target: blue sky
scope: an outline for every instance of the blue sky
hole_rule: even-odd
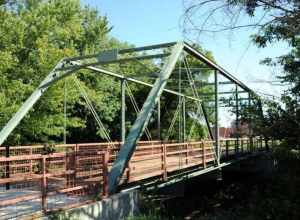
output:
[[[182,0],[112,0],[82,0],[84,4],[98,8],[101,15],[106,15],[113,28],[111,35],[122,41],[126,41],[135,45],[139,46],[172,41],[184,40],[180,25],[184,10]],[[261,92],[275,95],[279,95],[284,87],[277,87],[262,83],[254,83],[254,81],[272,80],[275,77],[270,68],[259,64],[259,62],[266,57],[275,57],[288,52],[288,47],[284,44],[275,44],[270,47],[262,49],[258,49],[255,45],[251,44],[249,37],[250,31],[238,31],[229,39],[225,33],[221,33],[217,34],[213,37],[204,35],[200,38],[201,45],[204,49],[212,51],[216,61],[227,70],[245,83],[251,88],[257,92]]]

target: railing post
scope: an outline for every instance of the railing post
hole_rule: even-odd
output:
[[[127,182],[129,183],[130,182],[131,174],[131,163],[129,160],[127,170]]]
[[[33,166],[31,158],[30,160],[30,164],[29,171],[30,175],[32,175],[32,170]],[[30,157],[32,154],[32,147],[31,145],[29,152]]]
[[[64,157],[65,164],[64,165],[66,166],[64,166],[66,174],[66,186],[67,188],[70,187],[70,174],[68,174],[68,172],[70,169],[70,162],[71,160],[69,154],[70,154],[67,149],[66,149]]]
[[[106,152],[102,153],[102,169],[103,181],[102,196],[103,198],[107,198],[109,194],[108,191],[108,169],[109,155],[109,151],[104,151]]]
[[[229,155],[229,140],[225,140],[226,152],[226,159],[228,159]]]
[[[188,146],[189,148],[188,143],[185,143],[186,149],[186,155],[185,153],[186,157],[186,165],[188,165],[188,157],[189,151]]]
[[[244,141],[245,140],[241,139],[241,152],[243,155],[244,151]]]
[[[202,150],[203,158],[203,167],[205,170],[206,166],[206,155],[205,142],[202,142],[202,148],[203,152]]]
[[[73,175],[74,179],[74,184],[73,182],[74,186],[76,184],[77,170],[77,156],[78,150],[78,146],[76,143],[74,150],[73,159],[74,173]]]
[[[47,211],[47,182],[46,171],[47,173],[46,166],[46,157],[44,154],[42,157],[42,178],[41,182],[42,194],[42,209],[45,214]]]
[[[238,139],[235,139],[235,158],[237,156],[238,150]]]
[[[6,162],[5,173],[5,178],[10,178],[10,161],[8,161]],[[6,157],[8,158],[10,155],[10,147],[8,146],[6,146]],[[6,190],[9,190],[10,188],[10,183],[6,183],[5,186],[6,184]]]
[[[250,153],[254,152],[253,151],[253,137],[251,136],[249,140],[250,142]]]
[[[162,157],[163,161],[162,160],[163,164],[163,180],[166,181],[167,181],[167,151],[166,153],[167,149],[165,144],[162,144],[163,153]]]

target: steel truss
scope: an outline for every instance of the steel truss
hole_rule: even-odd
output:
[[[102,74],[120,79],[121,85],[121,135],[123,144],[117,157],[109,174],[109,192],[112,193],[116,192],[120,180],[126,167],[136,148],[136,144],[145,130],[155,107],[159,105],[160,98],[163,92],[173,94],[183,98],[183,100],[190,99],[200,103],[211,136],[215,142],[215,147],[218,165],[220,161],[219,127],[218,123],[219,117],[219,110],[220,94],[235,94],[236,98],[237,124],[238,129],[238,111],[239,99],[238,95],[241,93],[248,93],[248,104],[250,105],[252,99],[259,99],[259,96],[244,84],[217,64],[212,61],[186,42],[173,42],[169,43],[141,47],[117,50],[117,49],[105,51],[96,54],[67,58],[61,60],[45,78],[15,114],[2,129],[0,133],[0,145],[3,143],[32,107],[52,84],[82,69],[87,69],[98,74]],[[169,89],[166,89],[167,82],[175,68],[177,62],[186,54],[187,54],[206,64],[210,69],[214,70],[215,78],[215,82],[206,85],[213,85],[215,89],[213,93],[202,94],[198,97],[185,95],[184,93]],[[110,71],[104,68],[107,65],[115,63],[123,63],[132,61],[152,59],[161,59],[166,58],[166,60],[156,80],[153,84]],[[130,82],[150,87],[151,89],[132,127],[126,137],[125,126],[125,82]],[[215,134],[212,133],[204,105],[201,97],[207,95],[214,95],[215,108]],[[237,86],[235,92],[219,92],[218,88],[220,84],[233,84]],[[218,75],[224,76],[229,81],[223,82],[219,82]],[[158,129],[160,138],[160,109],[158,109],[159,114]],[[152,52],[147,55],[146,52]]]

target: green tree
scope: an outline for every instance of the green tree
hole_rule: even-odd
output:
[[[62,58],[66,57],[89,54],[93,54],[106,49],[117,48],[125,48],[131,46],[109,36],[111,27],[106,17],[101,15],[97,10],[82,5],[79,0],[68,0],[64,1],[56,0],[19,0],[15,1],[0,1],[0,32],[5,34],[0,34],[0,128],[2,128],[41,81]],[[67,129],[67,142],[88,142],[104,140],[103,134],[81,95],[73,77],[68,77],[64,80],[58,82],[48,90],[16,128],[6,141],[5,145],[37,143],[53,141],[62,142],[65,129]],[[87,70],[81,70],[75,73],[80,85],[87,94],[113,141],[120,138],[120,82],[112,77],[95,74]],[[111,64],[104,67],[112,71],[153,83],[163,63],[157,63],[153,61],[134,61],[124,64]],[[171,103],[177,102],[178,97],[166,95],[162,105],[162,109],[170,109],[169,115],[163,112],[163,126],[168,127],[175,110],[171,108]],[[131,85],[133,93],[140,109],[150,89],[143,86]],[[126,116],[128,120],[127,129],[131,126],[136,117],[136,115],[128,98]],[[204,70],[193,73],[198,83],[207,81],[210,71]],[[192,67],[204,67],[204,65],[188,57],[189,62]],[[148,126],[153,134],[155,129],[155,113]],[[195,137],[204,135],[203,127],[193,133]],[[192,92],[186,82],[183,91],[191,96]],[[67,115],[66,127],[64,125],[65,121],[64,106],[66,100]],[[212,58],[211,53],[203,50],[204,53]],[[207,87],[199,90],[203,91],[212,89]],[[186,106],[194,106],[194,104],[188,102]],[[187,124],[191,124],[192,120],[188,119]],[[186,75],[182,79],[187,80]],[[197,111],[193,109],[189,111]]]
[[[299,147],[300,144],[298,135],[300,128],[300,113],[299,106],[300,84],[300,78],[299,74],[300,68],[300,37],[299,33],[300,27],[300,5],[298,0],[249,0],[217,1],[211,0],[207,1],[201,0],[195,0],[187,7],[186,14],[187,20],[191,20],[196,27],[193,28],[198,32],[203,31],[215,33],[245,28],[253,28],[254,33],[251,37],[254,43],[259,47],[263,48],[269,45],[279,42],[286,42],[289,46],[290,52],[274,59],[267,58],[261,63],[282,68],[282,72],[278,77],[282,82],[290,84],[278,102],[268,101],[264,101],[264,120],[256,121],[257,126],[259,131],[274,138],[285,140],[289,143]],[[207,8],[209,12],[203,23],[199,24],[193,18],[198,10]],[[211,19],[217,13],[219,18],[223,19]],[[248,16],[248,20],[242,19],[242,15]]]
[[[111,29],[106,18],[99,15],[97,10],[82,6],[79,0],[51,1],[23,0],[25,1],[8,1],[2,4],[0,11],[0,28],[1,32],[0,39],[0,107],[1,111],[0,122],[1,128],[17,110],[34,89],[55,65],[58,61],[64,57],[82,54],[94,53],[100,50],[121,45],[117,40],[111,38],[107,35]],[[64,116],[63,111],[64,95],[64,82],[59,82],[51,87],[9,137],[6,144],[43,142],[51,140],[61,141],[64,130]],[[78,74],[82,85],[86,90],[99,112],[103,112],[102,116],[103,120],[111,121],[117,110],[112,106],[106,105],[108,99],[113,99],[111,91],[116,89],[111,79],[105,78],[100,79],[91,74],[82,72]],[[72,78],[66,78],[66,84],[68,88],[67,98],[68,114],[67,126],[70,131],[74,128],[82,130],[93,123],[82,99],[76,90]],[[74,138],[74,134],[68,133]]]

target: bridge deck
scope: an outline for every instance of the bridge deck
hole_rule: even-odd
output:
[[[9,150],[10,157],[5,157],[7,148],[0,147],[0,171],[2,174],[0,180],[0,219],[11,214],[11,210],[19,210],[12,215],[20,215],[24,214],[21,210],[25,211],[30,209],[33,212],[40,210],[45,212],[58,209],[75,206],[82,203],[93,201],[99,193],[104,197],[108,196],[107,191],[108,173],[113,163],[120,148],[121,143],[115,142],[113,143],[99,143],[56,145],[52,147],[36,146],[24,146],[10,147]],[[162,143],[158,141],[151,142],[139,142],[135,152],[122,178],[121,185],[124,187],[129,184],[137,184],[141,181],[146,182],[151,179],[155,179],[161,181],[166,181],[175,174],[194,168],[200,169],[205,169],[216,165],[213,141],[198,141],[183,143]],[[231,157],[241,153],[251,153],[264,146],[262,140],[254,139],[251,141],[248,139],[239,139],[238,143],[235,139],[221,140],[222,158],[225,161]]]

